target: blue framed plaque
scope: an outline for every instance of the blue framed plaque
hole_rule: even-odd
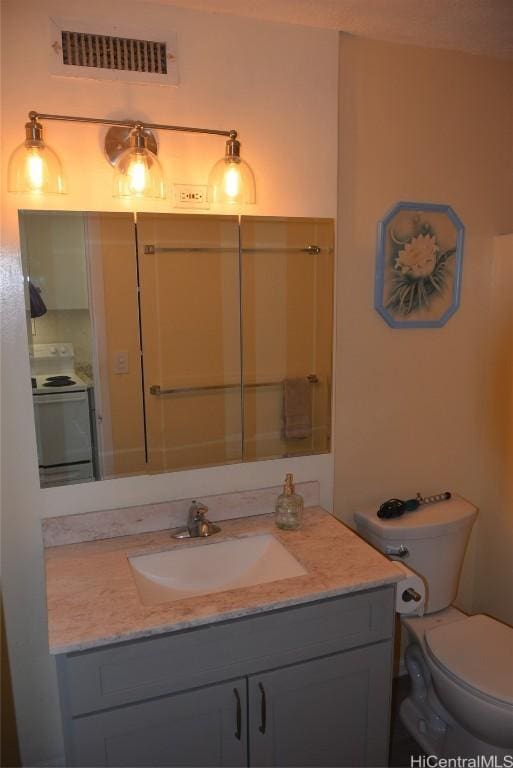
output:
[[[397,202],[378,224],[378,234],[375,287],[375,308],[392,328],[428,328],[443,326],[459,308],[464,234],[464,227],[460,219],[449,205],[412,202]]]

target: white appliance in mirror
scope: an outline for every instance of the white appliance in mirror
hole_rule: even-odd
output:
[[[41,487],[91,481],[94,477],[93,445],[90,403],[92,396],[92,384],[79,376],[75,370],[73,344],[61,343],[33,345],[31,360],[32,389]]]

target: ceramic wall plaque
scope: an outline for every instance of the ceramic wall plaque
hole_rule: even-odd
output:
[[[463,224],[450,206],[441,204],[410,202],[398,202],[378,224],[378,236],[375,293],[375,308],[392,328],[442,327],[459,307],[464,230]]]

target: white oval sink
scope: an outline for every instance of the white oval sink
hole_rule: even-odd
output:
[[[306,574],[306,570],[271,533],[251,536],[200,545],[194,545],[128,558],[141,599],[144,604],[151,604],[174,601],[194,596],[203,595],[285,579]]]

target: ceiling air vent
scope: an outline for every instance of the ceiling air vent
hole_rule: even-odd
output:
[[[137,36],[132,36],[126,28],[122,30],[116,26],[107,27],[93,22],[86,23],[59,19],[51,19],[51,50],[50,69],[53,75],[115,80],[122,80],[138,83],[156,83],[166,85],[175,85],[178,81],[178,71],[176,59],[176,42],[174,33],[154,33],[150,30],[137,28]],[[95,32],[90,31],[93,24],[96,28]]]
[[[166,43],[159,42],[68,31],[63,31],[61,35],[62,41],[62,60],[65,65],[110,69],[126,71],[147,72],[163,74],[167,74]]]

